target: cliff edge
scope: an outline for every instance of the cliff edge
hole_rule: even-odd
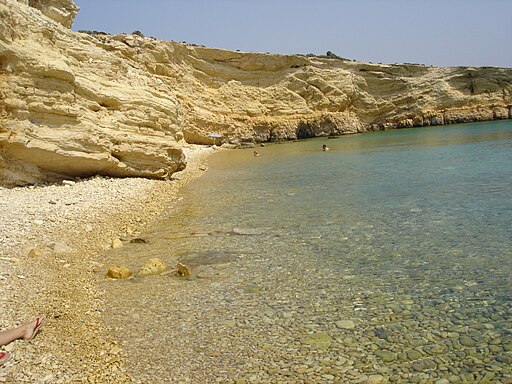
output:
[[[71,0],[0,0],[0,185],[24,185],[61,177],[83,177],[98,174],[120,177],[133,176],[166,178],[185,167],[186,161],[181,148],[184,143],[206,144],[273,141],[385,129],[512,118],[512,68],[458,67],[439,68],[411,64],[389,65],[354,62],[334,57],[317,57],[239,52],[201,47],[149,38],[137,34],[119,35],[74,32],[69,29],[78,10]]]

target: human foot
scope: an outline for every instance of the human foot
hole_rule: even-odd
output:
[[[43,314],[34,319],[33,321],[25,325],[25,327],[23,337],[24,339],[29,340],[33,339],[37,334],[41,328],[44,324],[47,317]]]

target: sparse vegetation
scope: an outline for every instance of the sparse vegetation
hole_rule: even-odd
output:
[[[302,56],[310,57],[323,58],[336,59],[346,61],[350,61],[352,60],[341,57],[337,55],[331,51],[327,51],[325,55],[318,55],[311,53],[309,53],[305,55],[299,55]]]
[[[90,35],[109,35],[111,34],[102,31],[88,30],[78,30],[78,33],[82,33]]]

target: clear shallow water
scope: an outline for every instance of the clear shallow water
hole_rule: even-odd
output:
[[[195,278],[185,281],[166,276],[139,278],[128,282],[104,283],[116,314],[109,322],[114,332],[122,332],[127,349],[136,347],[151,351],[148,358],[132,362],[136,372],[157,365],[159,370],[146,375],[155,382],[224,382],[237,379],[252,382],[287,382],[295,379],[316,382],[435,382],[443,377],[451,382],[512,382],[512,235],[512,121],[390,131],[259,147],[260,157],[253,157],[252,150],[226,151],[212,156],[208,172],[185,188],[184,199],[144,236],[152,241],[148,244],[134,244],[106,257],[136,268],[143,258],[158,256],[171,264],[177,259],[193,267]],[[128,317],[136,326],[127,333],[122,327]],[[332,149],[327,152],[320,151],[324,142]]]

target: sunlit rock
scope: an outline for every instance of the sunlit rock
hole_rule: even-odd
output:
[[[167,266],[161,259],[157,258],[152,258],[146,262],[140,269],[138,273],[138,275],[143,276],[159,274],[163,272],[167,269]]]
[[[109,268],[106,275],[111,278],[117,279],[121,279],[129,277],[132,275],[132,271],[129,269],[125,267],[119,266],[114,266],[110,268]]]
[[[187,266],[181,263],[178,263],[176,266],[177,272],[176,272],[178,276],[183,277],[189,277],[191,274],[191,269]]]

